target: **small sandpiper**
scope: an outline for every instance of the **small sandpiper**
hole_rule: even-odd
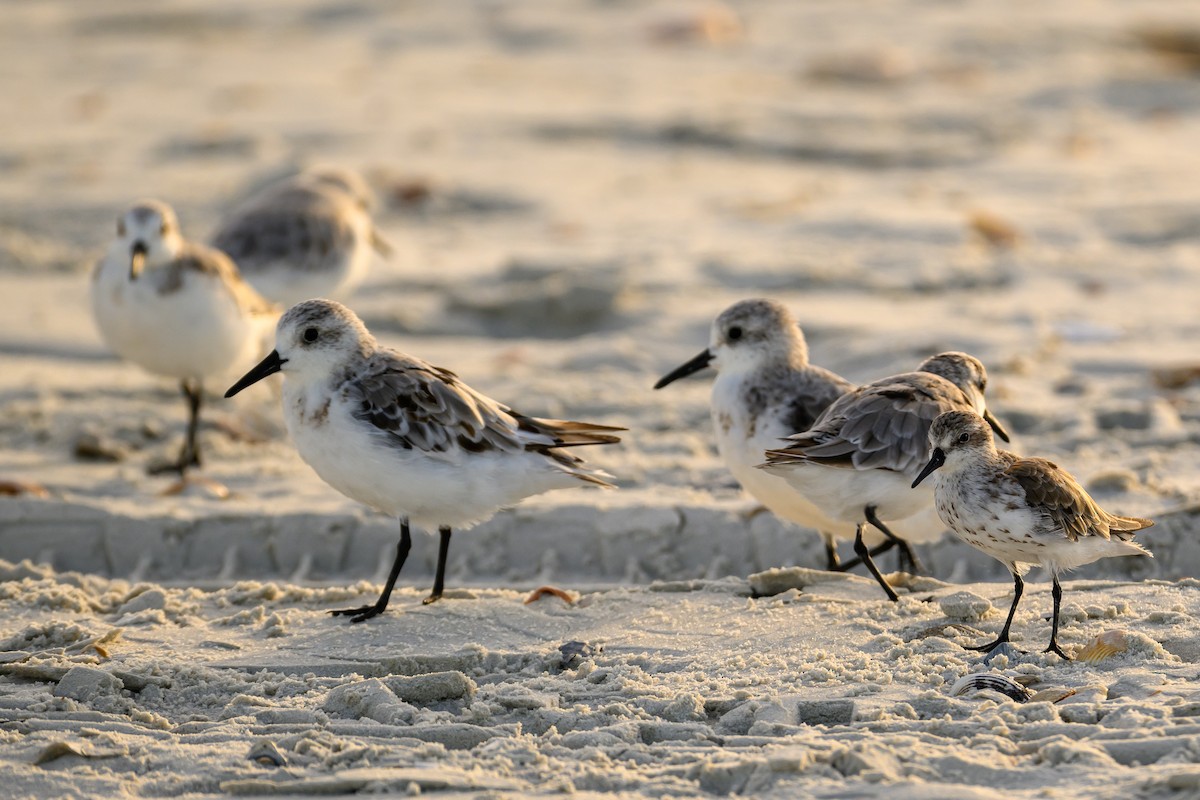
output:
[[[271,185],[232,211],[211,238],[211,245],[231,256],[246,279],[264,296],[286,307],[312,297],[346,298],[366,277],[374,250],[386,257],[392,249],[378,232],[371,218],[373,195],[360,175],[347,169],[318,168]]]
[[[942,411],[968,409],[983,413],[1006,442],[1008,436],[987,410],[984,395],[988,376],[982,362],[964,353],[946,352],[925,360],[915,372],[900,374],[865,385],[846,394],[830,405],[808,431],[789,436],[787,448],[766,450],[766,462],[759,467],[785,478],[790,485],[832,518],[856,525],[855,552],[893,602],[899,598],[878,570],[862,537],[868,523],[905,550],[909,546],[884,523],[911,517],[934,503],[932,492],[912,493],[910,483],[928,458],[928,428]]]
[[[235,265],[224,253],[183,239],[174,210],[164,202],[149,199],[136,204],[118,219],[116,236],[93,272],[91,299],[93,315],[103,339],[118,355],[152,373],[178,379],[188,405],[189,418],[184,445],[176,462],[152,467],[151,472],[175,471],[180,474],[202,463],[197,438],[204,382],[238,374],[259,359],[269,346],[269,334],[281,313],[241,278]]]
[[[586,485],[613,488],[606,473],[589,467],[566,448],[618,443],[615,426],[528,417],[469,388],[453,372],[379,345],[358,317],[345,306],[330,300],[308,300],[293,307],[278,321],[275,350],[226,392],[227,398],[275,372],[283,372],[283,406],[286,426],[302,458],[332,487],[353,499],[400,519],[401,536],[387,583],[375,604],[330,612],[360,623],[383,612],[411,547],[410,523],[440,535],[435,583],[426,605],[441,598],[452,528],[466,529],[531,496],[552,490]]]
[[[1153,554],[1132,539],[1135,532],[1154,525],[1152,520],[1115,515],[1101,508],[1072,476],[1052,462],[1041,458],[1024,458],[996,448],[989,426],[975,413],[954,410],[939,416],[929,430],[930,460],[913,482],[914,488],[936,470],[935,497],[940,518],[964,541],[1005,564],[1014,577],[1014,597],[1003,629],[995,641],[968,649],[988,651],[1009,640],[1011,625],[1024,588],[1022,575],[1033,565],[1043,566],[1052,576],[1053,619],[1048,651],[1069,659],[1057,642],[1062,591],[1059,573],[1108,557]]]
[[[857,526],[825,514],[819,506],[793,488],[781,477],[756,468],[766,450],[777,447],[786,436],[807,430],[831,403],[856,387],[830,370],[810,364],[805,335],[787,306],[768,299],[746,299],[729,306],[713,321],[708,348],[660,379],[653,388],[659,389],[710,366],[718,372],[712,386],[710,409],[718,451],[731,473],[745,490],[780,518],[818,531],[825,545],[827,570],[842,569],[837,550],[837,540],[853,540]],[[905,541],[928,541],[943,534],[941,525],[905,526],[893,528]],[[885,540],[878,533],[867,542],[873,546]]]

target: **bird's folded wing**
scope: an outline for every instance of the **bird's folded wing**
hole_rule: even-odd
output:
[[[1084,536],[1099,536],[1108,540],[1112,534],[1139,530],[1153,524],[1148,520],[1113,515],[1101,509],[1072,476],[1052,462],[1039,458],[1019,458],[1006,469],[1005,474],[1014,479],[1024,492],[1028,505],[1045,520],[1052,530],[1060,532],[1073,542]]]

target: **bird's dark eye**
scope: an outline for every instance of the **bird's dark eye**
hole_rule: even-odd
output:
[[[305,342],[311,343],[316,341],[318,339],[319,333],[318,329],[314,327],[306,328],[302,335]]]
[[[733,326],[728,330],[727,337],[730,341],[735,341],[740,339],[744,333],[740,326]]]
[[[958,442],[964,444],[968,442],[970,438],[970,434],[963,432],[958,438]]]

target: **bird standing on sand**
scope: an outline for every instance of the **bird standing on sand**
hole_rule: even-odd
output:
[[[331,486],[349,497],[400,519],[401,537],[387,583],[375,604],[330,612],[360,623],[383,612],[411,547],[410,524],[441,534],[434,588],[424,603],[440,599],[452,528],[468,528],[491,517],[497,511],[538,493],[588,484],[613,489],[605,473],[589,468],[564,448],[620,442],[613,433],[625,429],[593,424],[528,417],[471,389],[452,372],[379,345],[357,316],[345,306],[329,300],[309,300],[292,307],[278,322],[275,350],[226,392],[228,398],[276,371],[284,373],[283,402],[286,425],[302,458]]]
[[[1053,606],[1052,629],[1047,651],[1069,659],[1057,642],[1062,591],[1059,573],[1108,557],[1153,554],[1132,539],[1135,532],[1154,525],[1152,520],[1114,515],[1100,508],[1071,475],[1046,459],[1024,458],[996,448],[989,426],[974,413],[956,411],[939,415],[929,430],[930,460],[913,482],[914,488],[936,470],[935,495],[939,516],[962,540],[1007,565],[1014,578],[1014,597],[1004,626],[996,641],[968,649],[988,651],[1009,640],[1011,625],[1024,588],[1022,575],[1033,565],[1039,565],[1051,572]]]
[[[817,504],[791,487],[782,477],[757,469],[766,450],[777,447],[786,436],[807,430],[830,404],[856,387],[832,371],[810,364],[805,336],[791,312],[781,304],[768,299],[746,299],[729,306],[712,323],[709,346],[698,355],[658,380],[655,390],[711,366],[718,371],[712,389],[710,408],[718,451],[729,470],[744,489],[780,518],[818,531],[825,545],[827,570],[841,569],[836,544],[839,539],[854,539],[856,525],[827,516]],[[942,535],[943,529],[937,522],[931,525],[896,527],[904,541],[927,541]],[[877,536],[867,543],[876,545],[883,537]]]
[[[236,267],[224,253],[183,239],[174,210],[164,202],[149,199],[135,204],[118,220],[117,235],[92,273],[91,300],[94,319],[104,340],[118,355],[155,374],[179,379],[190,413],[184,445],[176,462],[152,468],[152,472],[176,471],[182,476],[189,467],[201,465],[197,435],[204,380],[241,372],[263,354],[265,339],[280,313],[241,278]]]
[[[855,552],[893,602],[899,598],[880,573],[862,536],[868,522],[906,551],[909,546],[884,523],[911,517],[932,503],[932,491],[912,492],[910,483],[928,458],[928,428],[937,415],[950,410],[974,410],[984,414],[1006,442],[1008,436],[986,409],[984,394],[988,376],[982,362],[964,353],[946,352],[925,360],[916,371],[886,378],[855,389],[832,403],[807,431],[790,436],[788,447],[768,450],[762,469],[785,478],[790,485],[832,518],[856,524]]]
[[[211,238],[211,245],[231,256],[245,277],[262,295],[286,307],[312,297],[345,298],[364,280],[371,262],[373,249],[386,257],[392,249],[376,229],[370,215],[373,199],[370,189],[357,173],[342,169],[324,168],[305,172],[271,185],[234,210]]]

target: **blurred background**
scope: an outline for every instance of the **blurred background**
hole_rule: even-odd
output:
[[[0,477],[20,485],[0,505],[0,557],[47,559],[62,568],[173,577],[281,573],[305,578],[374,571],[393,524],[367,513],[319,482],[280,435],[277,404],[266,392],[216,414],[266,430],[262,441],[219,425],[205,427],[209,475],[232,492],[160,497],[163,483],[144,474],[147,457],[176,447],[183,423],[175,388],[111,357],[93,329],[87,306],[87,277],[125,207],[148,195],[174,204],[187,237],[204,240],[231,205],[271,181],[313,164],[359,169],[378,195],[377,222],[396,249],[349,302],[385,342],[455,370],[474,386],[524,411],[630,426],[626,444],[590,455],[621,480],[619,494],[561,493],[536,500],[460,541],[451,571],[521,580],[554,574],[623,581],[740,573],[785,563],[820,564],[820,544],[755,511],[714,455],[704,377],[651,393],[654,379],[706,345],[711,318],[735,299],[763,294],[790,304],[809,338],[813,360],[859,382],[907,369],[938,349],[967,349],[989,364],[994,409],[1017,435],[1016,450],[1056,458],[1115,510],[1143,515],[1173,512],[1144,537],[1158,560],[1087,568],[1179,576],[1200,568],[1195,504],[1200,479],[1200,5],[1174,2],[927,0],[860,2],[234,2],[45,2],[0,2],[0,379]],[[999,565],[954,543],[922,554],[940,577],[1003,576]]]

